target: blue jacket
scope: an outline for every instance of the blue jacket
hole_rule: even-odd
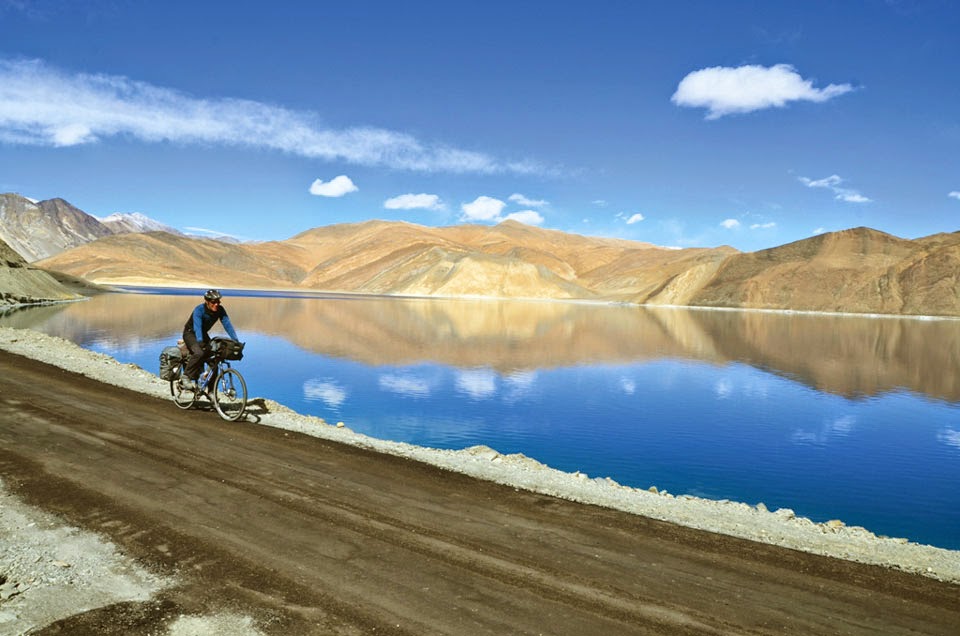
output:
[[[217,311],[212,312],[206,307],[206,303],[200,303],[193,311],[190,317],[184,327],[184,331],[192,331],[197,337],[197,339],[205,341],[209,339],[208,332],[219,320],[232,339],[239,340],[239,339],[223,305],[218,306]]]

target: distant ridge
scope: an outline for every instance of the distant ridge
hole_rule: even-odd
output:
[[[765,250],[744,254],[730,247],[669,249],[641,242],[583,236],[506,221],[495,226],[475,225],[428,227],[410,223],[374,220],[312,228],[283,241],[235,244],[160,231],[103,235],[39,261],[36,265],[102,284],[155,285],[200,287],[292,289],[391,295],[584,300],[642,304],[914,315],[960,316],[960,233],[940,233],[912,241],[864,227],[823,234]],[[48,232],[80,236],[75,220],[84,217],[61,212],[61,225]],[[15,205],[38,207],[28,200],[18,197]],[[65,201],[55,200],[59,210],[71,211]]]

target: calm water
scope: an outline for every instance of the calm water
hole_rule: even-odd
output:
[[[240,366],[253,396],[264,396],[372,436],[444,449],[484,444],[504,453],[522,453],[549,465],[642,488],[653,485],[671,492],[790,508],[819,522],[835,518],[883,534],[960,550],[960,321],[660,309],[553,303],[351,298],[231,297],[225,304],[248,350]],[[81,303],[24,310],[0,317],[0,325],[29,328],[62,337],[156,372],[159,349],[175,342],[198,295],[112,293]]]

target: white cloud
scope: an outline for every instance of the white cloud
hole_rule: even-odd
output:
[[[474,173],[555,174],[559,171],[531,161],[507,162],[482,153],[423,142],[407,133],[366,126],[337,129],[321,126],[318,115],[249,100],[229,98],[200,99],[168,88],[159,87],[122,76],[62,72],[39,60],[0,60],[0,143],[57,147],[92,143],[115,136],[151,143],[210,144],[274,150],[307,158],[429,172]]]
[[[530,199],[523,195],[518,193],[514,193],[508,197],[508,200],[516,203],[519,205],[527,207],[542,207],[548,204],[548,202],[544,200],[536,200]]]
[[[304,382],[303,388],[304,398],[309,401],[321,401],[329,407],[336,409],[347,399],[347,392],[335,382],[323,379],[311,379]]]
[[[823,227],[819,227],[814,230],[813,229],[812,235],[816,236],[825,233],[827,230]]]
[[[592,200],[592,204],[602,208],[608,206],[608,202],[602,199],[598,199],[593,201]]]
[[[220,239],[224,238],[239,241],[245,241],[242,237],[225,233],[217,230],[210,229],[192,226],[183,227],[183,230],[193,235],[205,235],[211,238]]]
[[[400,375],[396,374],[387,374],[380,377],[378,382],[381,389],[404,396],[416,398],[424,398],[430,396],[430,387],[428,382],[423,379],[404,374]]]
[[[384,209],[412,209],[443,210],[447,208],[438,195],[421,193],[422,194],[405,194],[394,197],[384,202]]]
[[[767,222],[765,223],[757,223],[751,224],[750,228],[751,230],[762,229],[771,229],[777,226],[775,222]]]
[[[626,219],[626,224],[634,224],[642,221],[646,218],[640,213],[636,213]]]
[[[310,185],[309,192],[314,195],[328,197],[341,197],[349,193],[359,190],[348,176],[340,175],[328,182],[317,179]]]
[[[708,108],[707,120],[714,120],[729,114],[744,113],[775,107],[782,107],[793,101],[823,102],[853,90],[850,84],[831,84],[821,89],[814,88],[811,80],[803,79],[792,65],[779,64],[771,67],[748,65],[737,67],[711,67],[692,72],[682,79],[670,100],[679,106]]]
[[[731,218],[727,218],[719,224],[726,229],[734,229],[739,228],[741,224],[739,220]]]
[[[461,220],[472,221],[495,221],[499,219],[502,212],[506,205],[503,201],[487,196],[480,196],[471,203],[465,203],[460,206],[463,212]]]
[[[958,431],[948,427],[943,429],[937,433],[937,440],[950,446],[960,449],[960,431]]]
[[[722,379],[717,381],[714,387],[714,392],[719,399],[727,399],[733,394],[733,385],[728,379]]]
[[[960,200],[960,191],[951,191],[948,195],[948,197],[953,198]]]
[[[823,188],[831,190],[835,195],[834,199],[852,203],[870,203],[872,200],[855,190],[840,186],[844,181],[839,175],[832,175],[823,179],[813,180],[806,177],[798,177],[799,181],[808,187],[813,188]]]
[[[512,220],[529,225],[537,226],[543,224],[545,220],[536,210],[524,210],[522,211],[514,212],[507,215],[502,220]]]
[[[456,381],[457,389],[466,394],[473,399],[482,399],[492,397],[496,392],[496,375],[492,370],[482,369],[460,371]]]
[[[629,378],[624,377],[620,379],[620,387],[623,392],[628,395],[633,395],[636,390],[636,385],[635,381]]]

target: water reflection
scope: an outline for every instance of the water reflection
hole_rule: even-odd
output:
[[[227,306],[239,330],[280,337],[307,351],[376,366],[407,366],[429,362],[460,368],[457,390],[477,400],[492,393],[495,372],[519,387],[526,374],[542,369],[591,364],[627,364],[664,358],[696,360],[717,365],[741,362],[800,382],[815,389],[852,398],[876,395],[903,389],[948,402],[960,402],[960,321],[702,310],[544,302],[391,299],[231,298]],[[189,296],[147,296],[135,294],[109,294],[85,302],[37,308],[0,317],[0,325],[43,330],[86,345],[100,337],[131,350],[177,334],[196,299]],[[416,397],[430,394],[430,379],[397,373],[383,375],[379,384],[386,390]],[[304,390],[325,402],[336,401],[336,391],[319,379]],[[730,393],[731,387],[720,384],[714,388],[719,399]],[[629,379],[623,379],[623,391],[636,390]]]
[[[505,453],[521,452],[558,469],[611,477],[623,484],[789,508],[819,521],[837,518],[878,532],[960,549],[960,495],[956,490],[960,453],[958,362],[960,321],[803,315],[553,303],[353,298],[229,298],[226,305],[242,337],[250,343],[241,368],[255,395],[269,397],[297,411],[339,421],[366,435],[438,448],[462,448],[483,443]],[[0,326],[36,328],[154,371],[160,347],[176,339],[198,296],[114,294],[84,302],[19,311],[0,317]]]

